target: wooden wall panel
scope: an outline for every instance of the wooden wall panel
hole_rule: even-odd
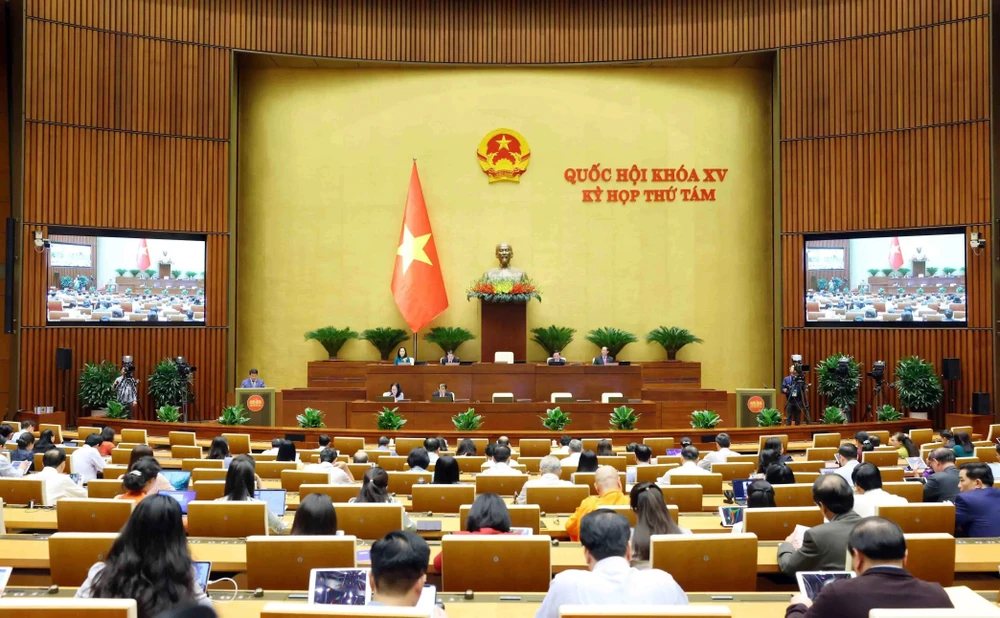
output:
[[[989,223],[991,210],[990,123],[983,121],[915,130],[886,132],[836,138],[783,141],[781,145],[782,175],[782,232],[838,231]]]
[[[229,243],[231,238],[227,235],[214,234],[207,237],[206,256],[206,279],[205,283],[206,321],[207,326],[226,326],[228,321]]]
[[[989,22],[985,18],[935,27],[849,41],[793,48],[781,51],[782,139],[882,131],[963,121],[982,120],[989,118]]]
[[[24,221],[57,225],[120,228],[191,232],[228,232],[228,170],[229,142],[178,138],[28,122],[25,128],[25,178]]]
[[[193,391],[197,399],[191,418],[202,419],[217,417],[226,400],[226,364],[217,360],[226,356],[226,329],[205,327],[175,328],[49,327],[45,328],[30,328],[22,330],[21,363],[22,374],[31,377],[22,380],[20,397],[22,408],[30,408],[37,405],[51,405],[61,410],[61,375],[55,369],[55,349],[61,347],[72,348],[74,371],[70,372],[70,385],[66,395],[68,411],[74,418],[80,409],[77,396],[79,370],[84,364],[104,360],[119,364],[123,355],[134,355],[137,370],[136,377],[140,384],[140,400],[144,408],[140,418],[153,419],[156,414],[146,394],[147,379],[158,361],[166,357],[183,356],[196,367]]]

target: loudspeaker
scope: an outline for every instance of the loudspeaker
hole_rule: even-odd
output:
[[[972,412],[976,415],[991,415],[992,413],[990,407],[990,397],[989,393],[982,392],[980,393],[973,393],[972,406]]]
[[[959,358],[944,358],[942,362],[943,368],[943,379],[949,381],[961,379],[961,364]]]
[[[56,353],[56,360],[57,370],[70,370],[72,367],[72,350],[69,348],[57,348]]]

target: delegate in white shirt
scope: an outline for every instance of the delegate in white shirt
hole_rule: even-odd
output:
[[[516,495],[515,503],[519,505],[526,504],[527,489],[530,487],[540,487],[567,486],[574,485],[571,481],[561,480],[559,476],[551,473],[547,473],[542,475],[539,479],[525,481],[522,490]]]
[[[891,506],[898,505],[903,505],[909,503],[906,499],[900,496],[889,493],[880,488],[867,491],[863,494],[854,494],[854,510],[861,518],[876,516],[877,507],[887,505]]]
[[[707,453],[703,459],[698,464],[699,467],[710,472],[712,463],[725,463],[728,457],[737,455],[738,454],[728,448],[722,448],[717,451]]]
[[[561,459],[561,465],[565,467],[577,467],[579,464],[579,460],[582,453],[571,453],[566,457]]]
[[[682,475],[686,474],[697,475],[701,475],[710,474],[710,472],[699,467],[697,463],[692,461],[684,461],[681,466],[669,470],[655,482],[661,485],[670,485],[670,478],[672,474],[678,474]]]
[[[853,490],[854,484],[852,477],[853,470],[859,465],[859,461],[853,460],[843,466],[837,469],[834,473],[843,477],[848,483]]]
[[[71,454],[71,467],[73,472],[80,475],[81,481],[85,483],[98,478],[99,474],[103,472],[105,465],[105,461],[98,450],[93,447],[88,445],[84,445]]]
[[[492,466],[482,471],[481,474],[486,475],[519,475],[523,474],[521,471],[511,468],[507,462],[497,462]]]
[[[536,618],[559,618],[559,607],[567,605],[688,605],[688,599],[685,593],[669,574],[657,569],[639,570],[631,567],[624,557],[609,557],[596,563],[592,571],[574,569],[559,573],[552,581],[548,592],[536,614]]]
[[[347,473],[333,465],[331,462],[323,462],[316,464],[311,464],[304,467],[304,471],[311,472],[324,472],[328,474],[329,478],[329,484],[348,484],[352,482]]]
[[[27,478],[36,479],[43,479],[43,483],[45,499],[45,505],[50,506],[55,505],[57,501],[63,498],[87,498],[88,494],[86,489],[72,481],[68,475],[58,473],[55,468],[50,467],[46,467],[41,471]]]

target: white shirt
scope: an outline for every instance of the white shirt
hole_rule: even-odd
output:
[[[271,448],[262,452],[261,455],[265,455],[269,456],[272,455],[276,456],[278,452],[278,448]]]
[[[699,467],[698,463],[693,461],[684,461],[681,466],[668,470],[663,476],[656,480],[656,483],[662,485],[670,485],[670,478],[672,474],[682,474],[701,475],[710,474],[710,472]]]
[[[877,507],[885,505],[901,505],[909,503],[904,497],[888,493],[880,488],[867,491],[863,494],[854,494],[854,511],[863,518],[875,516]]]
[[[70,456],[71,460],[71,467],[73,472],[80,475],[82,482],[88,482],[98,478],[99,473],[103,472],[105,465],[105,461],[98,450],[86,444],[79,448]]]
[[[571,466],[575,467],[579,465],[579,460],[582,453],[571,453],[560,461],[563,466]]]
[[[626,483],[630,485],[637,483],[637,467],[653,465],[655,462],[655,458],[652,458],[650,461],[646,462],[637,461],[637,466],[626,466]]]
[[[728,456],[733,456],[737,454],[728,448],[722,448],[717,451],[707,453],[703,459],[697,464],[704,470],[710,471],[712,463],[726,463]]]
[[[631,567],[624,557],[609,557],[596,563],[592,571],[574,569],[559,573],[552,581],[548,592],[536,614],[536,618],[558,618],[560,606],[567,605],[688,605],[688,599],[685,593],[669,574],[657,569],[639,570]]]
[[[562,480],[558,475],[550,473],[545,473],[539,479],[529,480],[525,482],[521,491],[517,494],[515,503],[519,505],[526,505],[526,498],[527,488],[534,487],[570,486],[574,484],[570,481]]]
[[[346,472],[335,466],[330,462],[321,462],[317,464],[312,464],[305,466],[304,471],[311,472],[324,472],[328,474],[329,478],[329,484],[350,484],[352,481]]]
[[[44,479],[43,483],[45,499],[45,505],[50,506],[54,506],[59,499],[66,498],[88,498],[87,490],[73,482],[68,475],[58,473],[55,468],[50,467],[46,467],[41,471],[28,477],[28,478],[39,479]]]
[[[493,466],[481,472],[484,475],[523,475],[521,471],[511,468],[507,462],[496,462]]]
[[[428,451],[428,454],[430,462],[430,464],[435,464],[439,458],[440,457],[437,453]]]
[[[844,478],[853,489],[854,483],[852,477],[852,471],[860,464],[855,459],[842,466],[834,472]]]

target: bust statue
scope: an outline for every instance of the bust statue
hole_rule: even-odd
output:
[[[172,260],[168,254],[168,250],[164,249],[161,256],[159,256],[158,263],[161,264],[172,264]]]
[[[496,256],[500,264],[500,268],[494,268],[487,270],[483,277],[490,281],[503,280],[521,281],[527,277],[524,272],[510,266],[513,255],[513,249],[507,242],[502,242],[496,245]]]

